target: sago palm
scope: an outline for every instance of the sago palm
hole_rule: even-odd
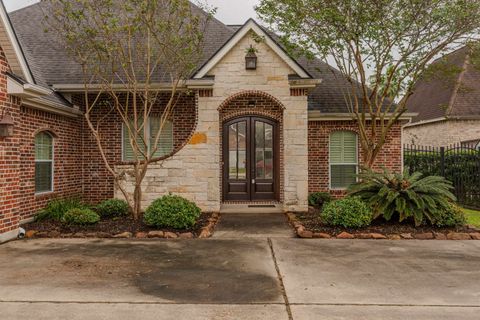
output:
[[[416,226],[421,225],[425,218],[432,224],[436,221],[441,212],[447,208],[450,202],[457,200],[450,190],[453,188],[451,182],[440,176],[431,176],[423,177],[422,173],[417,172],[410,175],[407,167],[403,174],[399,173],[392,173],[385,169],[382,173],[377,173],[367,168],[363,173],[359,174],[359,182],[353,185],[349,189],[349,194],[353,196],[358,196],[371,205],[374,212],[374,218],[382,216],[387,220],[391,220],[394,215],[398,214],[400,222],[410,218],[414,219]]]

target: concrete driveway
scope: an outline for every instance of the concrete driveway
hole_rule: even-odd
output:
[[[99,240],[36,240],[12,242],[0,246],[0,319],[143,319],[353,319],[357,320],[444,319],[475,319],[480,312],[480,242],[414,241],[306,240],[286,238],[253,238],[249,239],[228,239],[161,241]]]

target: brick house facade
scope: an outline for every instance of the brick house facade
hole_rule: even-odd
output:
[[[339,196],[345,191],[330,188],[330,141],[332,133],[338,131],[356,132],[358,128],[345,106],[342,85],[329,71],[331,67],[319,61],[298,61],[288,56],[279,44],[252,19],[240,28],[227,26],[216,20],[205,31],[217,38],[209,47],[209,57],[180,92],[172,118],[172,151],[161,161],[150,166],[143,184],[143,208],[166,193],[174,193],[195,201],[205,211],[220,211],[225,203],[273,202],[281,211],[307,211],[309,192],[326,191]],[[14,135],[0,140],[0,241],[14,237],[21,222],[32,217],[51,199],[77,197],[94,204],[106,199],[122,196],[104,165],[95,142],[84,120],[82,111],[85,107],[77,65],[40,31],[39,16],[43,16],[42,2],[10,14],[11,21],[2,21],[6,40],[1,43],[0,62],[0,116],[4,111],[14,118]],[[53,192],[35,194],[35,136],[46,131],[53,140]],[[122,122],[112,112],[100,126],[107,157],[117,170],[129,169],[130,165],[123,156]],[[392,130],[384,149],[378,158],[376,166],[399,170],[402,166],[402,131],[400,122]],[[258,65],[256,70],[246,70],[245,65],[245,49],[254,44],[258,49]],[[122,182],[129,191],[133,190],[132,177],[127,174]],[[108,111],[99,109],[92,116],[94,121],[106,116]],[[356,143],[356,165],[361,166],[362,150]],[[161,114],[166,100],[161,98],[153,114]],[[265,42],[254,42],[258,36],[265,37]],[[41,57],[47,52],[50,56],[44,61]],[[58,62],[53,67],[50,62],[53,58]]]

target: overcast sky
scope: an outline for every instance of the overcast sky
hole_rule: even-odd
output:
[[[258,4],[259,0],[239,0],[241,1],[233,0],[206,0],[208,4],[212,6],[217,8],[217,18],[221,21],[227,24],[242,24],[251,17],[256,18],[256,14],[254,10],[254,5]],[[8,11],[15,10],[24,7],[33,3],[38,2],[38,0],[3,0]],[[205,3],[205,0],[201,1]]]

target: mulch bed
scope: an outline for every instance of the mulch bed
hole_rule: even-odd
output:
[[[426,240],[480,240],[480,230],[472,226],[468,226],[453,228],[439,228],[432,226],[424,226],[416,227],[411,223],[400,223],[393,221],[388,221],[377,219],[368,227],[357,229],[327,226],[322,223],[319,217],[319,210],[311,208],[308,213],[298,213],[294,214],[290,213],[288,215],[290,222],[295,228],[299,237],[304,238],[326,238],[353,239],[357,238],[362,239],[386,239],[399,240],[404,239],[409,240],[413,239]]]
[[[103,219],[95,225],[81,226],[66,225],[60,222],[54,221],[45,221],[28,223],[22,226],[26,231],[26,238],[102,238],[197,238],[206,238],[210,237],[219,218],[218,213],[202,213],[194,227],[190,229],[176,230],[178,229],[164,228],[160,229],[147,226],[143,221],[143,217],[136,221],[131,216]]]

